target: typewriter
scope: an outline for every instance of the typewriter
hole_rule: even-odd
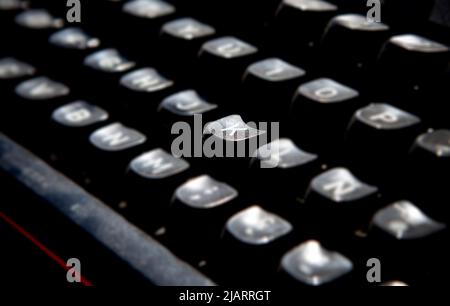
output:
[[[449,249],[450,126],[449,113],[450,6],[448,1],[410,0],[359,1],[355,0],[94,0],[84,1],[0,0],[0,126],[0,160],[1,178],[0,225],[2,284],[10,285],[101,286],[157,285],[162,286],[212,286],[278,288],[405,286],[432,287],[447,285]]]

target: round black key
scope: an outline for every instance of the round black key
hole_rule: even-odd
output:
[[[246,183],[249,166],[252,154],[256,151],[259,146],[258,143],[267,143],[269,132],[261,129],[259,125],[244,122],[240,115],[230,115],[205,124],[203,130],[203,147],[197,148],[204,151],[197,152],[194,147],[194,158],[198,152],[204,157],[203,159],[193,158],[191,162],[195,163],[205,171],[214,168],[216,178],[232,183]],[[195,147],[198,144],[194,143]]]
[[[335,242],[337,231],[343,234],[339,236],[344,241],[349,238],[356,230],[366,230],[371,217],[378,206],[378,188],[361,181],[356,177],[346,168],[334,168],[319,175],[312,179],[306,195],[306,207],[310,212],[310,217],[306,213],[303,219],[305,223],[310,224],[310,228],[315,230],[323,241],[327,240],[331,242]],[[333,233],[326,233],[320,230],[324,224],[335,229]]]
[[[390,82],[392,87],[397,88],[400,86],[407,86],[412,87],[435,81],[440,76],[442,76],[448,67],[448,63],[450,54],[450,49],[446,46],[440,43],[421,36],[410,34],[392,36],[380,52],[378,64],[380,71],[380,78],[384,79],[387,86]]]
[[[222,255],[221,259],[227,261],[231,270],[240,273],[241,277],[237,281],[240,285],[249,284],[256,285],[269,284],[273,282],[279,263],[279,259],[288,247],[290,242],[293,237],[293,226],[290,222],[279,216],[263,209],[259,206],[255,205],[247,208],[235,214],[228,219],[223,234],[222,247],[219,251]],[[264,266],[264,271],[260,268]]]
[[[66,102],[70,101],[71,89],[64,84],[44,76],[39,76],[24,81],[18,84],[15,88],[16,100],[13,107],[14,111],[19,117],[25,120],[30,120],[29,123],[35,123],[43,118],[50,118],[51,112],[58,106]]]
[[[0,15],[2,18],[2,24],[7,22],[11,22],[12,21],[14,16],[19,12],[23,11],[24,9],[28,8],[29,4],[27,1],[21,0],[1,0],[0,3]]]
[[[403,173],[401,166],[408,154],[411,144],[420,132],[424,131],[424,127],[419,117],[388,104],[376,103],[367,106],[356,111],[349,125],[346,137],[346,155],[348,159],[348,163],[352,165],[358,175],[367,180],[376,182],[378,184],[386,185],[395,184],[399,174]]]
[[[198,53],[201,47],[206,41],[211,39],[216,33],[216,29],[209,25],[192,18],[180,18],[168,22],[163,25],[161,29],[158,45],[159,47],[159,54],[172,60],[162,63],[162,68],[174,74],[178,77],[189,78],[195,71]]]
[[[17,85],[14,91],[15,95],[11,102],[11,111],[7,114],[14,120],[6,119],[11,122],[9,125],[12,135],[17,135],[31,148],[41,153],[45,156],[51,151],[52,144],[52,140],[49,136],[49,130],[51,123],[50,117],[52,112],[55,108],[72,100],[73,96],[70,88],[64,84],[50,78],[43,76],[39,76],[22,82]],[[29,132],[31,127],[32,133]]]
[[[157,55],[155,45],[162,26],[167,22],[176,17],[176,8],[168,2],[157,0],[131,0],[124,3],[122,7],[122,11],[119,18],[120,22],[116,25],[121,29],[116,33],[120,37],[117,41],[126,54],[143,61],[147,61],[149,57]]]
[[[46,61],[43,55],[47,53],[48,49],[47,39],[51,33],[58,29],[61,29],[64,25],[64,20],[61,18],[53,16],[46,9],[30,9],[18,14],[15,18],[15,23],[17,30],[17,37],[21,37],[14,40],[17,50],[15,53],[20,57],[24,59],[29,60],[34,63],[40,63],[44,65]],[[33,49],[33,53],[29,51]]]
[[[130,71],[135,68],[136,64],[135,62],[125,57],[118,51],[112,48],[97,51],[89,55],[84,59],[83,66],[84,70],[83,72],[85,91],[85,96],[93,101],[103,106],[110,108],[118,105],[122,101],[117,101],[117,91],[111,90],[112,88],[116,88],[122,75]]]
[[[373,18],[380,22],[387,23],[402,31],[408,31],[422,29],[429,21],[431,11],[436,1],[420,0],[370,0],[328,0],[337,5],[345,11],[352,12],[356,12],[360,14],[367,14],[369,18]]]
[[[201,123],[207,123],[221,117],[220,111],[218,105],[208,102],[194,90],[190,89],[178,92],[163,99],[158,108],[158,119],[173,136],[172,138],[180,132],[175,126],[176,122],[182,125],[187,124],[192,132],[198,128],[201,132],[202,127],[198,124],[200,123],[199,116],[201,116]]]
[[[65,52],[63,51],[71,52],[72,56],[79,55],[80,51],[88,52],[99,47],[101,43],[99,39],[90,35],[85,32],[80,28],[73,27],[63,29],[52,34],[49,39],[50,44],[57,48],[60,48],[60,52]],[[83,58],[77,58],[80,60]],[[84,55],[87,56],[86,52]]]
[[[412,147],[405,171],[405,175],[408,183],[404,184],[405,192],[409,192],[419,203],[428,203],[423,208],[425,212],[434,218],[442,218],[446,221],[450,220],[450,210],[447,205],[442,204],[443,199],[447,199],[447,189],[448,181],[445,177],[450,169],[450,130],[436,130],[421,135],[417,138]]]
[[[330,19],[338,13],[338,7],[330,2],[318,0],[283,0],[280,5],[276,13],[276,17],[272,29],[273,45],[278,47],[276,51],[283,50],[283,56],[287,56],[289,60],[308,69],[312,63],[308,62],[313,55],[325,28]],[[302,53],[302,57],[297,55]]]
[[[253,118],[263,121],[279,121],[286,118],[288,113],[290,102],[295,91],[305,74],[304,70],[277,58],[270,58],[251,64],[247,69],[242,79],[243,95],[244,95],[242,108]]]
[[[191,89],[178,92],[163,99],[158,108],[158,113],[155,120],[162,126],[159,139],[162,145],[166,147],[179,150],[179,155],[187,158],[198,157],[193,159],[193,162],[202,164],[201,160],[203,148],[202,143],[203,131],[204,125],[220,118],[224,116],[222,109],[217,105],[207,101],[194,90]]]
[[[258,55],[258,49],[254,46],[248,43],[234,37],[221,37],[207,42],[202,46],[199,55],[200,73],[198,85],[207,96],[219,101],[223,101],[223,104],[228,105],[232,102],[238,103],[237,99],[228,99],[233,95],[234,91],[240,85],[242,76],[246,68],[250,63],[254,62]]]
[[[393,203],[377,211],[373,218],[371,228],[368,234],[368,238],[372,249],[371,254],[380,260],[381,266],[385,273],[382,279],[400,278],[410,284],[417,286],[423,286],[430,282],[435,283],[443,280],[442,267],[448,255],[448,251],[442,249],[441,247],[448,238],[448,232],[444,223],[434,220],[423,212],[421,208],[428,206],[430,202],[425,203],[419,208],[409,201],[401,200]]]
[[[134,70],[126,74],[120,79],[119,96],[120,102],[126,111],[127,119],[134,122],[136,126],[145,131],[151,132],[155,127],[157,110],[160,102],[166,97],[176,91],[175,83],[170,78],[163,75],[158,71],[153,68],[147,67]]]
[[[59,78],[72,84],[84,83],[82,63],[85,57],[97,49],[101,46],[101,42],[99,38],[90,35],[80,28],[74,27],[70,27],[58,31],[49,36],[48,41],[50,45],[49,50],[48,57],[53,59],[51,62],[47,63],[45,69],[52,72]]]
[[[389,34],[389,25],[368,20],[366,16],[354,14],[345,14],[334,17],[329,23],[320,42],[324,60],[324,69],[331,73],[341,74],[346,77],[352,72],[348,71],[361,72],[363,68],[368,68],[367,66],[375,61],[379,51]]]
[[[191,259],[198,262],[205,259],[206,254],[210,255],[217,248],[224,225],[229,217],[238,210],[241,205],[238,196],[238,191],[231,186],[224,182],[219,181],[208,175],[202,175],[190,179],[178,187],[174,193],[169,215],[168,227],[168,235],[178,242],[174,246],[182,252],[186,252]]]
[[[177,187],[194,174],[190,170],[190,164],[186,161],[180,158],[176,158],[171,154],[160,148],[157,148],[143,153],[131,160],[129,164],[125,179],[125,184],[123,187],[126,193],[127,208],[123,210],[126,216],[145,228],[153,231],[166,223],[166,215],[169,209],[172,197]]]
[[[354,112],[360,104],[359,96],[359,92],[354,89],[330,79],[324,78],[320,78],[304,84],[299,87],[294,97],[291,109],[291,123],[289,132],[294,140],[301,146],[307,150],[318,153],[322,155],[332,155],[335,160],[342,149],[345,131],[350,120]]]
[[[250,174],[251,179],[259,186],[258,191],[257,200],[268,205],[273,205],[270,209],[277,213],[284,212],[289,213],[289,208],[279,204],[279,202],[292,202],[297,198],[304,198],[307,187],[312,177],[320,173],[320,162],[317,155],[302,150],[289,139],[285,138],[280,138],[260,147],[252,160]],[[290,179],[295,177],[295,180]]]
[[[14,126],[14,118],[8,115],[10,111],[16,107],[15,103],[13,102],[15,98],[14,89],[19,83],[27,79],[36,74],[36,69],[31,65],[11,57],[0,58],[0,91],[5,101],[10,101],[3,104],[4,110],[0,115],[0,121],[3,128],[8,128]]]
[[[307,287],[316,286],[331,287],[348,286],[351,273],[354,267],[352,261],[342,254],[326,249],[317,240],[308,240],[285,253],[281,260],[281,267],[277,283],[289,288],[296,287]]]
[[[54,149],[60,151],[62,156],[72,155],[72,156],[76,155],[77,148],[83,147],[83,145],[90,134],[111,118],[107,111],[95,105],[90,104],[85,101],[77,100],[59,107],[54,110],[51,117],[53,127],[51,133],[51,135],[57,144]]]
[[[0,89],[3,95],[13,91],[16,85],[22,81],[33,76],[36,72],[36,68],[29,64],[12,57],[6,57],[0,59]],[[5,106],[8,107],[8,105]]]
[[[102,197],[109,201],[113,205],[118,204],[122,199],[126,190],[124,184],[124,177],[129,162],[136,156],[142,153],[149,146],[147,136],[143,134],[139,131],[124,125],[118,122],[114,122],[96,130],[89,135],[87,149],[82,151],[80,159],[85,161],[89,165],[85,168],[90,170],[88,174],[91,181],[89,187],[96,191]]]

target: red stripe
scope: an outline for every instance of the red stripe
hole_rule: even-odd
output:
[[[69,268],[64,260],[63,260],[57,255],[43,244],[27,231],[8,216],[1,211],[0,212],[0,218],[2,219],[14,229],[27,239],[29,241],[37,247],[44,253],[60,266],[67,271]],[[90,287],[94,285],[82,276],[80,278],[82,285]]]

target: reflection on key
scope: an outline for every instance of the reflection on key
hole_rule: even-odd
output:
[[[70,89],[68,87],[61,83],[56,82],[46,77],[37,77],[30,80],[20,83],[16,88],[16,93],[20,96],[26,99],[33,100],[43,100],[52,99],[64,96],[66,96],[70,93]]]
[[[173,86],[173,81],[167,79],[158,73],[155,69],[151,68],[141,68],[143,69],[136,70],[127,74],[121,78],[120,83],[124,86],[132,90],[136,91],[149,92],[153,92],[161,90]]]
[[[355,117],[365,123],[377,129],[393,130],[406,128],[419,123],[420,119],[416,116],[388,104],[374,103],[364,108],[359,110],[355,113]]]
[[[186,40],[190,40],[212,35],[215,33],[215,29],[208,25],[191,18],[184,18],[180,19],[166,23],[162,28],[162,31],[176,37],[181,38]]]
[[[28,4],[26,1],[20,0],[1,0],[0,3],[0,10],[8,11],[11,10],[15,10],[23,8],[25,8],[29,5]]]
[[[109,116],[106,111],[94,105],[88,103],[84,101],[77,101],[60,107],[55,110],[52,115],[52,119],[61,124],[66,126],[75,127],[82,127],[94,124],[103,121],[107,120]]]
[[[225,58],[235,58],[244,56],[252,54],[258,52],[257,48],[243,41],[233,37],[221,37],[223,38],[218,38],[210,41],[206,43],[202,46],[202,50],[209,52],[217,56]]]
[[[238,193],[234,188],[224,183],[218,181],[207,175],[203,175],[190,180],[178,188],[175,193],[177,199],[191,207],[205,209],[217,207],[226,203],[237,197]]]
[[[117,50],[113,49],[105,49],[94,53],[86,57],[84,61],[84,64],[92,68],[100,71],[109,72],[122,72],[130,69],[134,67],[135,63],[124,58]]]
[[[34,67],[24,62],[18,60],[14,58],[9,57],[7,58],[0,59],[0,79],[4,80],[9,79],[13,79],[33,75],[36,71]]]
[[[189,168],[189,164],[185,161],[179,158],[176,158],[170,154],[161,149],[156,149],[149,152],[145,153],[140,156],[136,158],[131,162],[130,167],[134,172],[146,178],[151,179],[160,179],[169,177],[184,171]]]
[[[317,155],[305,152],[300,149],[289,139],[283,138],[274,141],[259,148],[256,153],[256,157],[260,160],[262,168],[273,168],[278,167],[284,169],[292,168],[300,166],[313,161],[317,159]]]
[[[341,102],[355,98],[359,96],[358,92],[351,88],[341,84],[331,79],[321,78],[305,84],[301,85],[298,90],[298,93],[314,101],[322,103],[334,103]]]
[[[443,224],[433,220],[423,213],[421,210],[411,203],[407,201],[399,201],[388,206],[378,211],[374,216],[373,223],[378,227],[385,231],[399,240],[403,240],[416,239],[428,236],[436,232],[443,230],[446,226]]]
[[[209,103],[199,96],[197,92],[193,90],[188,90],[179,92],[168,97],[163,100],[158,109],[164,109],[169,111],[175,114],[183,116],[192,116],[195,114],[201,114],[212,110],[217,108],[217,105]]]
[[[127,127],[119,123],[114,123],[99,129],[90,135],[89,139],[92,144],[98,148],[105,151],[120,151],[125,150],[138,145],[142,144],[147,140],[146,136],[135,130]]]
[[[284,81],[300,77],[304,75],[305,71],[282,60],[277,58],[270,58],[253,64],[248,67],[248,72],[246,73],[251,73],[256,76],[267,80],[275,82],[280,81]]]
[[[61,19],[53,17],[48,11],[41,9],[30,9],[16,16],[15,20],[17,24],[30,29],[43,29],[56,28],[60,28],[64,25],[64,21]]]
[[[427,53],[442,52],[448,52],[449,48],[442,44],[420,36],[410,34],[401,35],[395,36],[390,39],[390,42],[396,45],[411,51],[423,52]]]
[[[239,141],[251,138],[256,137],[265,133],[265,131],[261,131],[251,127],[245,123],[239,115],[231,115],[218,120],[207,124],[204,129],[203,133],[207,135],[212,134],[217,137],[223,139],[227,141]]]
[[[377,188],[364,183],[358,180],[351,172],[344,168],[335,168],[320,175],[313,179],[311,183],[311,188],[317,192],[335,202],[348,202],[355,201],[368,196],[376,192]]]
[[[313,286],[319,286],[331,282],[348,273],[353,269],[353,264],[349,259],[339,253],[327,250],[328,249],[323,248],[319,242],[311,240],[303,243],[290,251],[282,258],[281,265],[284,271],[286,272],[297,281]]]
[[[100,44],[100,39],[92,37],[87,34],[79,28],[66,28],[55,33],[51,35],[49,39],[50,43],[51,43],[60,47],[71,49],[76,49],[83,50],[93,48],[97,48]]]
[[[289,233],[292,229],[292,225],[288,222],[280,217],[264,210],[258,206],[253,206],[240,212],[229,219],[226,226],[227,230],[238,240],[248,244],[257,245],[262,245],[267,244]]]
[[[446,157],[450,156],[450,130],[437,130],[419,136],[416,141],[416,145],[439,157]]]
[[[175,7],[166,2],[155,0],[133,0],[128,2],[124,4],[123,9],[124,12],[135,16],[145,18],[152,19],[171,14],[175,12]]]

